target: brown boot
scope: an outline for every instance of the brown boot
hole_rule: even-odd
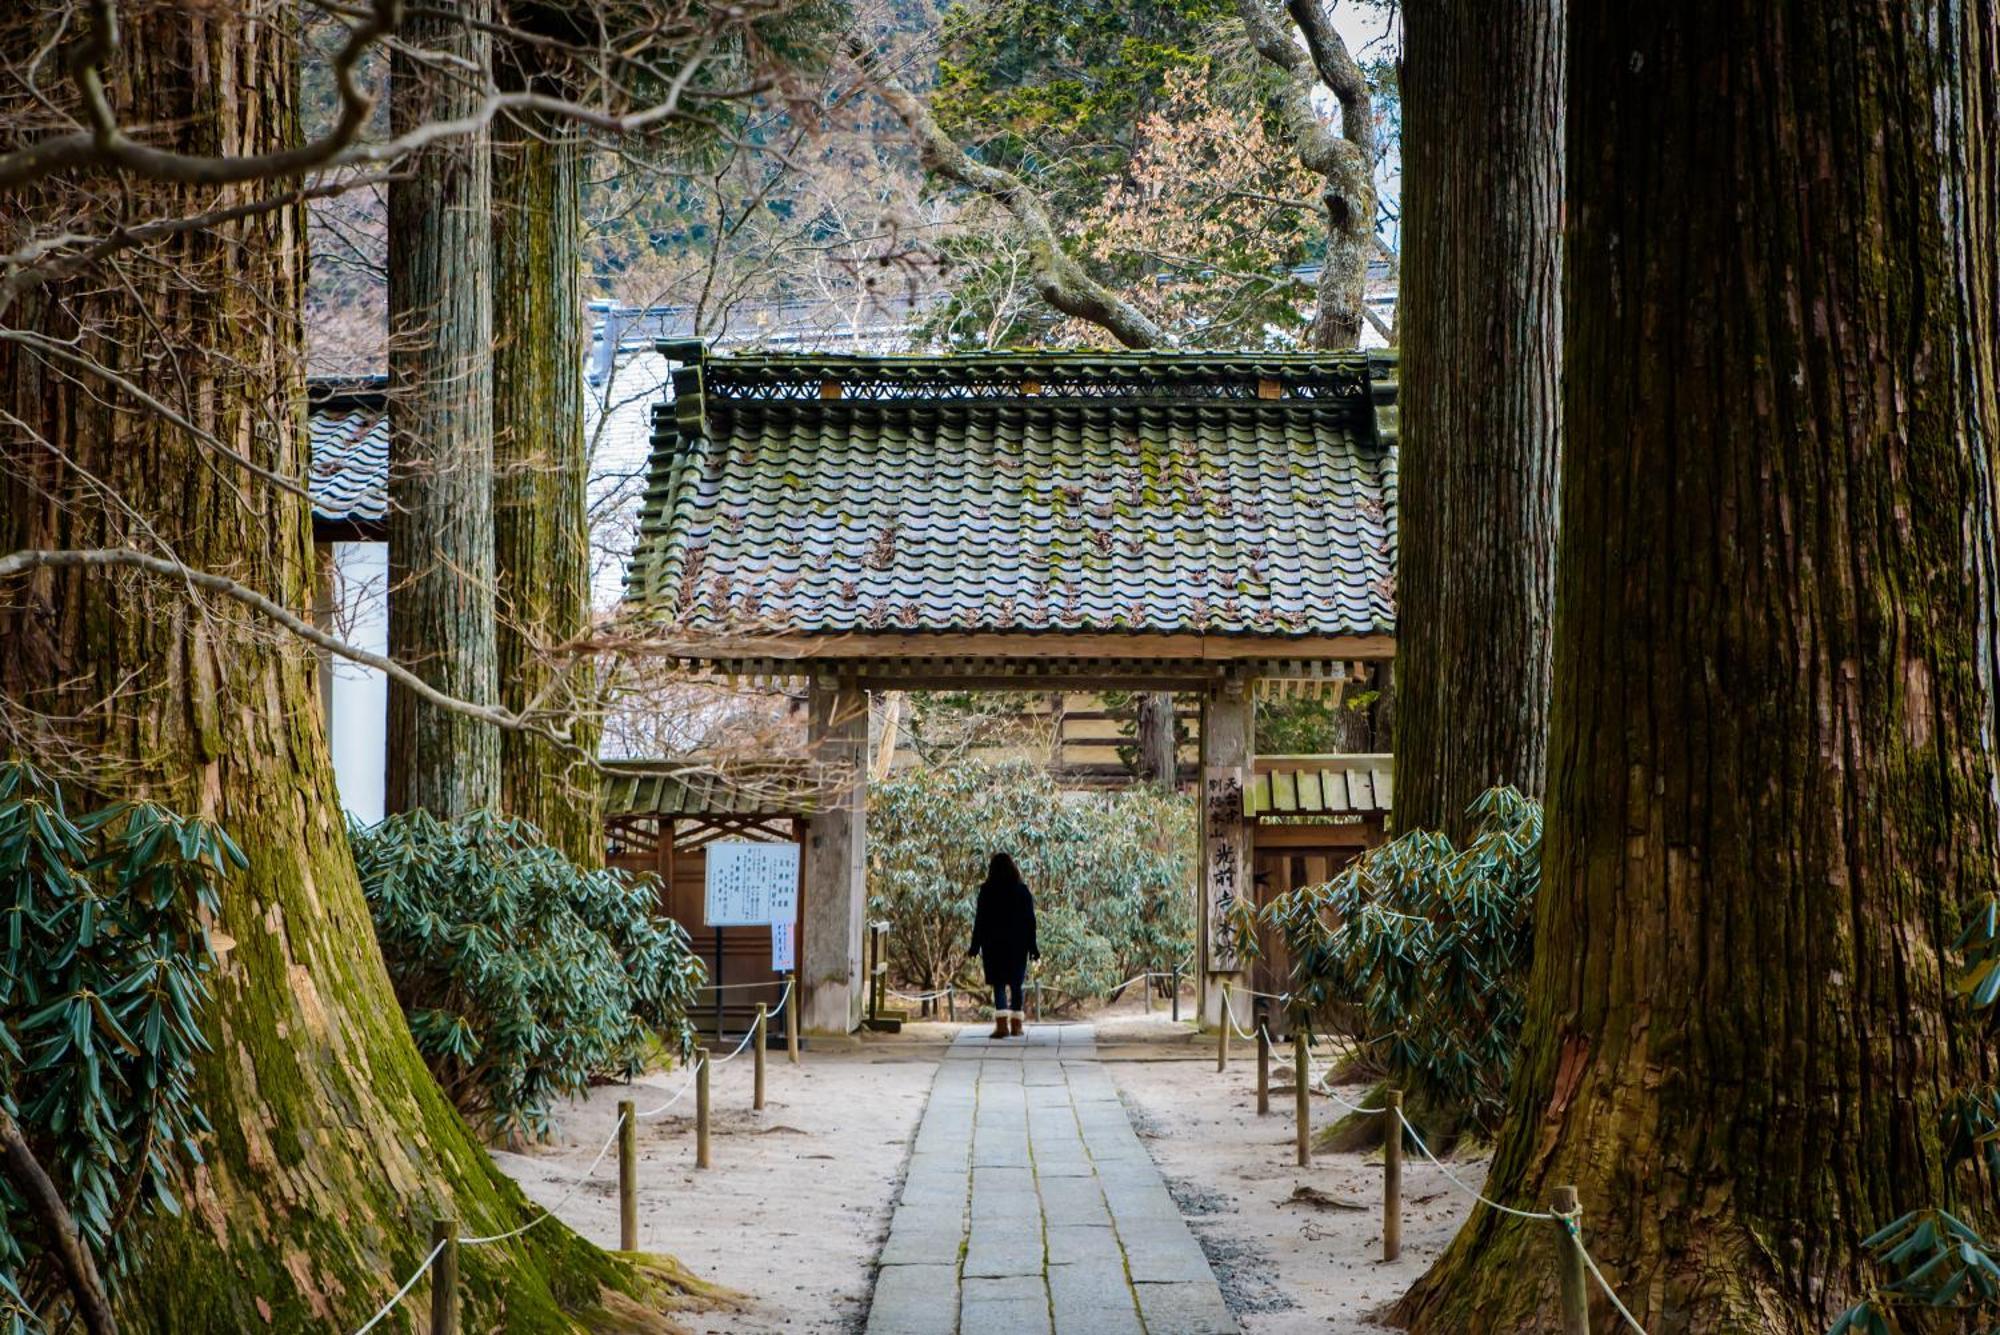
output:
[[[995,1011],[995,1027],[990,1037],[995,1039],[1009,1037],[1009,1013],[1004,1011]]]
[[[1011,1035],[1016,1037],[1023,1036],[1023,1018],[1021,1012],[1015,1012],[1010,1015],[1009,1022],[1011,1029]]]

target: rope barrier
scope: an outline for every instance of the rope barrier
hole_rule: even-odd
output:
[[[1237,1036],[1247,1041],[1254,1041],[1258,1031],[1246,1031],[1238,1021],[1234,1011],[1234,1004],[1230,993],[1236,989],[1223,992],[1223,1006],[1226,1022]],[[1260,1021],[1259,1030],[1263,1030],[1263,1025]],[[1269,1036],[1266,1032],[1267,1041]]]
[[[554,1206],[544,1208],[537,1216],[512,1230],[498,1234],[478,1237],[463,1237],[459,1239],[460,1246],[478,1246],[507,1241],[524,1234],[560,1210],[594,1173],[618,1138],[624,1122],[622,1111],[615,1121],[610,1135],[588,1167],[571,1184],[569,1188]]]
[[[1491,1208],[1515,1217],[1532,1220],[1551,1220],[1559,1217],[1548,1211],[1524,1211],[1501,1204],[1486,1197],[1459,1178],[1434,1155],[1413,1126],[1399,1110],[1399,1120],[1420,1152],[1463,1192]]]
[[[953,985],[932,991],[923,993],[907,993],[892,989],[885,989],[888,995],[898,999],[916,1002],[925,1002],[959,991]]]
[[[485,1236],[461,1237],[457,1240],[460,1246],[479,1246],[508,1241],[524,1234],[557,1213],[595,1173],[618,1138],[626,1116],[621,1112],[615,1121],[608,1138],[584,1172],[576,1178],[555,1205],[543,1209],[533,1218],[509,1231]],[[717,1061],[705,1058],[692,1065],[680,1090],[657,1107],[633,1115],[635,1121],[643,1121],[664,1113],[687,1094],[703,1064],[718,1065],[733,1059],[745,1049],[756,1032],[753,1027],[728,1056]],[[446,1244],[441,1240],[397,1292],[355,1335],[363,1335],[374,1328],[403,1300],[432,1265]],[[780,1013],[792,994],[794,979],[787,978],[778,1004],[766,1012],[767,1018]],[[747,984],[741,986],[762,986],[767,984]]]
[[[1614,1308],[1630,1328],[1642,1335],[1647,1335],[1645,1329],[1632,1315],[1609,1284],[1582,1241],[1579,1223],[1581,1211],[1568,1214],[1557,1214],[1550,1216],[1557,1219],[1570,1236],[1591,1275]]]
[[[1647,1335],[1644,1327],[1634,1318],[1605,1278],[1582,1240],[1579,1224],[1580,1213],[1565,1214],[1549,1211],[1526,1211],[1502,1204],[1487,1197],[1464,1181],[1433,1153],[1401,1108],[1395,1110],[1403,1129],[1420,1152],[1450,1183],[1475,1200],[1505,1214],[1526,1220],[1556,1220],[1566,1229],[1598,1286],[1629,1328],[1641,1335]],[[1373,1115],[1388,1111],[1384,1107],[1367,1108],[1346,1101],[1328,1087],[1322,1091],[1332,1102],[1354,1114]],[[1258,1029],[1267,1042],[1275,1046],[1267,1028],[1260,1021]],[[1238,1027],[1237,1032],[1246,1038],[1254,1038],[1255,1034],[1243,1034]],[[1232,1028],[1236,1028],[1232,1011],[1229,1016]],[[1309,1048],[1306,1063],[1311,1066]]]
[[[675,1105],[692,1088],[702,1063],[698,1062],[689,1068],[687,1077],[678,1091],[661,1104],[651,1109],[634,1113],[635,1121],[645,1121],[660,1115]]]
[[[730,1052],[728,1056],[718,1059],[710,1058],[707,1063],[712,1067],[721,1065],[733,1060],[745,1050],[756,1032],[754,1026],[746,1031],[734,1050]]]
[[[779,980],[772,979],[750,982],[727,984],[704,983],[698,986],[697,991],[714,991],[737,990],[775,986],[779,985]],[[792,980],[788,978],[784,980],[785,986],[789,989]]]
[[[365,1335],[383,1320],[407,1295],[429,1269],[446,1245],[446,1240],[440,1240],[432,1249],[418,1268],[390,1300],[356,1331],[354,1335]]]

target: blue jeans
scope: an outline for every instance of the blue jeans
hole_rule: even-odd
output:
[[[1023,1013],[1024,972],[1009,980],[1003,980],[995,985],[995,998],[994,1007],[997,1012]]]

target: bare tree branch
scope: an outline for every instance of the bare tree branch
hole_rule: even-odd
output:
[[[89,129],[49,137],[0,157],[0,188],[18,186],[70,167],[110,164],[149,178],[190,183],[226,184],[296,175],[332,161],[359,136],[374,111],[375,99],[355,76],[367,51],[400,26],[402,0],[374,0],[331,62],[341,107],[334,125],[319,139],[274,153],[229,157],[187,155],[159,149],[132,141],[119,124],[104,87],[102,71],[117,53],[120,42],[113,0],[92,0],[90,36],[72,59],[72,79],[80,95]]]
[[[76,1311],[89,1335],[115,1335],[117,1327],[93,1258],[84,1243],[62,1197],[26,1141],[16,1121],[0,1109],[0,1170],[23,1198],[40,1225],[48,1243],[65,1276]]]
[[[1314,342],[1324,349],[1358,345],[1362,323],[1367,318],[1364,297],[1375,210],[1372,107],[1364,76],[1347,52],[1319,0],[1287,0],[1291,13],[1305,34],[1310,53],[1301,49],[1271,10],[1267,0],[1238,0],[1238,9],[1253,48],[1282,78],[1275,96],[1279,113],[1296,144],[1302,165],[1326,181],[1324,197],[1329,222],[1328,246],[1320,283],[1320,308],[1315,322]],[[1343,107],[1343,134],[1337,136],[1313,108],[1313,90],[1324,77]]]
[[[187,567],[179,562],[122,547],[68,550],[23,550],[0,558],[0,580],[40,569],[134,568],[186,582],[195,587],[237,601],[301,639],[345,659],[380,671],[437,707],[467,716],[495,727],[539,736],[588,764],[597,762],[567,735],[503,709],[472,703],[441,692],[393,659],[354,646],[323,631],[265,595],[230,578]]]
[[[1342,132],[1345,139],[1359,148],[1371,169],[1376,159],[1372,96],[1366,76],[1348,50],[1322,0],[1287,0],[1287,9],[1304,38],[1320,81],[1334,94],[1342,109]]]
[[[1027,240],[1037,291],[1055,310],[1105,329],[1127,348],[1162,347],[1171,343],[1168,333],[1131,303],[1092,277],[1063,247],[1060,234],[1038,194],[1015,174],[974,160],[940,128],[925,102],[909,91],[899,78],[879,65],[858,37],[849,37],[849,50],[871,77],[875,88],[915,137],[925,169],[994,200],[1012,215]]]
[[[40,354],[68,364],[86,375],[103,379],[128,394],[139,404],[173,423],[204,447],[220,455],[281,490],[310,501],[309,490],[296,480],[274,472],[237,451],[131,380],[105,365],[75,352],[64,344],[27,330],[0,328],[0,340],[12,341],[32,348]]]

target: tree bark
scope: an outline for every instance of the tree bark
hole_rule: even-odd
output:
[[[1562,0],[1495,0],[1476,6],[1414,0],[1404,6],[1404,267],[1401,313],[1397,678],[1403,710],[1394,770],[1398,829],[1440,829],[1462,838],[1467,808],[1483,789],[1505,782],[1538,799],[1543,794],[1555,561],[1560,409],[1562,126]]]
[[[582,142],[573,127],[525,114],[496,122],[493,151],[495,205],[492,228],[496,341],[494,347],[494,541],[497,587],[496,653],[500,703],[513,712],[548,711],[571,723],[577,742],[594,755],[597,736],[590,664],[556,652],[589,631],[591,610],[587,510],[588,469],[580,376],[584,331],[580,275]],[[500,804],[507,812],[530,821],[574,862],[593,867],[603,864],[600,786],[594,767],[534,736],[509,732],[500,739]],[[535,78],[535,54],[522,43],[501,61],[502,86],[558,92]]]
[[[421,1219],[445,1213],[484,1233],[525,1222],[526,1198],[496,1170],[427,1074],[392,993],[346,844],[317,698],[313,653],[234,600],[198,601],[186,586],[146,571],[43,568],[0,589],[0,688],[8,742],[72,783],[82,800],[146,796],[220,823],[248,855],[249,869],[225,883],[217,928],[226,945],[205,1022],[213,1053],[192,1074],[212,1129],[176,1190],[183,1210],[134,1225],[135,1266],[114,1280],[113,1303],[125,1325],[152,1330],[353,1330],[425,1256]],[[165,402],[268,475],[306,476],[300,306],[304,271],[303,212],[295,204],[164,237],[120,256],[118,273],[89,272],[35,289],[10,313],[12,326],[61,341],[110,374],[93,374],[0,340],[0,549],[139,546],[254,586],[304,616],[314,595],[310,516],[303,496],[229,460],[110,382],[111,373]],[[298,143],[296,8],[273,2],[130,8],[106,88],[124,123],[145,126],[158,147],[226,155],[272,151]],[[518,1240],[464,1253],[467,1328],[568,1329],[587,1317],[607,1320],[602,1286],[641,1292],[638,1274],[550,1220]],[[8,198],[4,212],[27,228],[59,229],[110,193],[133,219],[179,217],[276,193],[267,182],[210,190],[91,176],[47,179]],[[0,53],[12,55],[54,41],[39,12],[0,21]]]
[[[497,702],[492,411],[492,175],[487,135],[483,132],[438,141],[404,161],[388,190],[388,250],[390,474],[389,652],[441,691],[479,704]],[[386,802],[390,811],[425,809],[445,820],[498,804],[500,739],[493,727],[434,707],[393,681],[389,687]],[[411,46],[449,54],[481,69],[490,65],[490,40],[476,25],[492,20],[490,0],[451,0],[434,10],[411,15],[391,66],[391,124],[397,134],[431,122],[467,116],[477,109],[479,83],[411,55]]]
[[[1565,424],[1548,819],[1528,1013],[1512,1102],[1485,1191],[1501,1203],[1546,1209],[1557,1184],[1580,1187],[1591,1254],[1646,1330],[1816,1333],[1864,1288],[1863,1237],[1917,1205],[1958,1206],[1940,1138],[1940,1105],[1992,1063],[1990,1031],[1953,996],[1951,964],[1961,911],[1994,894],[1995,440],[2000,440],[2000,304],[1992,240],[2000,224],[1994,0],[1903,6],[1855,0],[1651,4],[1571,0],[1568,42]],[[1479,1209],[1401,1309],[1416,1331],[1555,1329],[1549,1226]],[[1616,1320],[1593,1290],[1594,1321]]]
[[[1173,694],[1166,692],[1147,692],[1136,696],[1136,742],[1138,778],[1143,782],[1156,784],[1171,789],[1178,784],[1178,754]]]

